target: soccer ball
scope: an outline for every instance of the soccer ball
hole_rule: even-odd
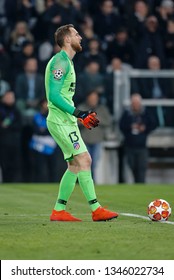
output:
[[[148,214],[149,218],[153,221],[167,221],[171,214],[171,208],[169,203],[163,199],[156,199],[149,204],[148,209]]]

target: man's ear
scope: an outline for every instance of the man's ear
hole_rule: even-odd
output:
[[[65,40],[66,43],[70,43],[71,41],[71,39],[69,35],[66,35],[64,40]]]

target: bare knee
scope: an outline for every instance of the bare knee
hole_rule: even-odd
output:
[[[74,156],[74,159],[72,161],[68,162],[68,166],[69,170],[75,173],[77,173],[83,170],[90,170],[91,168],[91,164],[92,160],[90,154],[87,152]]]
[[[80,170],[89,170],[91,167],[92,160],[90,154],[88,152],[84,152],[86,153],[81,154],[77,156],[76,155],[78,163]]]

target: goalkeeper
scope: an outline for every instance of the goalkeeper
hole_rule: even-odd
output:
[[[97,127],[99,123],[99,121],[96,116],[96,112],[82,111],[76,109],[72,100],[75,90],[76,78],[72,59],[76,53],[82,51],[81,42],[82,38],[72,25],[69,24],[59,27],[55,33],[55,40],[61,49],[61,51],[51,58],[46,67],[45,77],[46,97],[47,95],[49,114],[48,112],[47,123],[48,129],[50,133],[63,152],[64,158],[67,162],[68,167],[61,180],[59,190],[57,201],[50,217],[50,221],[81,221],[81,219],[75,217],[66,211],[66,205],[74,189],[77,179],[82,190],[88,202],[92,212],[92,221],[104,221],[112,219],[118,216],[117,212],[112,212],[102,207],[97,200],[93,180],[91,174],[91,158],[81,137],[77,123],[78,118],[86,128],[89,129]]]

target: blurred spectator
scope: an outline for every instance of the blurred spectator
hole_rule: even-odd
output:
[[[23,45],[22,43],[21,51],[18,52],[14,54],[13,61],[12,60],[14,72],[14,77],[16,78],[17,75],[23,72],[24,68],[25,61],[30,58],[36,57],[35,47],[33,42],[29,41],[24,41]]]
[[[27,22],[26,23],[31,31],[34,27],[37,21],[37,15],[35,5],[33,0],[21,0],[19,4],[18,13],[18,20]]]
[[[125,79],[124,74],[132,68],[131,66],[122,62],[120,58],[114,57],[111,61],[107,68],[107,73],[105,74],[104,81],[104,85],[105,93],[106,103],[111,114],[113,115],[114,113],[114,86],[115,82],[114,81],[115,77],[115,73],[116,71],[119,75],[120,74],[118,78],[119,79],[118,83],[121,88],[120,91],[122,94],[120,97],[120,99],[124,99],[125,97],[124,93],[125,91]]]
[[[171,68],[174,69],[174,18],[172,18],[167,21],[167,30],[165,38],[165,48],[166,62],[167,68]]]
[[[130,34],[131,38],[136,42],[134,43],[138,43],[144,32],[145,20],[146,22],[147,17],[149,14],[149,7],[146,2],[142,0],[137,0],[139,1],[133,1],[135,2],[133,6],[133,12],[130,12],[129,14],[128,21],[128,25],[130,32]]]
[[[71,0],[72,4],[76,9],[77,11],[81,11],[82,14],[86,14],[88,12],[89,0]],[[60,0],[56,0],[58,1]]]
[[[40,36],[43,40],[47,39],[52,43],[50,44],[54,44],[54,37],[53,35],[56,30],[62,23],[62,18],[60,12],[60,5],[54,2],[56,1],[52,0],[46,0],[45,3],[45,8],[44,12],[40,15],[40,29],[42,26],[42,30],[44,30],[44,33],[42,33],[42,37]]]
[[[33,134],[29,144],[31,152],[31,158],[32,172],[31,170],[32,177],[31,182],[58,182],[58,161],[57,146],[55,142],[50,135],[46,123],[46,119],[48,112],[47,103],[46,99],[42,99],[39,103],[39,111],[34,115],[33,120]]]
[[[60,6],[60,11],[62,20],[61,25],[62,25],[66,24],[70,22],[71,23],[75,26],[76,26],[83,21],[83,18],[81,10],[82,6],[81,7],[80,1],[76,0],[57,0],[57,4],[58,2]]]
[[[149,78],[142,78],[138,79],[137,77],[137,81],[139,81],[139,85],[138,89],[140,90],[141,88],[141,96],[146,99],[149,98],[171,98],[172,96],[171,90],[168,86],[170,83],[170,79],[165,78],[161,78],[155,77],[156,78],[151,77]],[[157,71],[161,69],[161,62],[159,57],[155,56],[152,55],[151,57],[150,55],[147,61],[147,69],[153,71]],[[158,83],[158,89],[156,89],[156,83]]]
[[[132,16],[134,12],[134,7],[136,2],[140,0],[115,0],[114,3],[116,2],[116,4],[119,10],[119,12],[122,17],[126,17],[127,19],[131,18],[129,17]],[[148,0],[151,1],[152,3],[152,0]]]
[[[83,19],[83,21],[80,25],[80,35],[81,35],[83,39],[81,43],[82,43],[82,47],[84,52],[87,51],[88,51],[88,44],[91,39],[96,38],[97,38],[97,36],[94,31],[93,22],[93,20],[91,16],[87,15],[85,15]],[[75,57],[76,59],[76,56]]]
[[[19,109],[20,109],[23,116],[23,122],[31,122],[31,119],[37,108],[38,102],[39,100],[45,96],[44,78],[43,77],[39,72],[38,74],[38,63],[36,59],[34,58],[29,58],[25,61],[24,68],[24,72],[18,75],[17,74],[16,83],[16,91],[17,105]]]
[[[23,179],[26,183],[31,180],[30,174],[31,166],[28,143],[29,143],[32,133],[32,123],[33,117],[36,112],[38,108],[38,101],[45,96],[44,78],[38,71],[38,63],[36,58],[29,58],[25,61],[23,73],[17,75],[15,89],[16,87],[16,100],[17,106],[21,113],[22,117],[22,156],[23,162],[22,166],[23,170]]]
[[[15,97],[14,92],[10,91],[6,91],[4,95],[0,97],[0,150],[0,164],[2,171],[3,182],[21,182],[21,118],[20,114],[15,105]]]
[[[10,90],[10,85],[7,81],[0,79],[0,97],[4,95],[5,93],[6,92]]]
[[[120,12],[121,15],[124,16],[129,19],[131,15],[135,13],[135,9],[138,15],[140,15],[140,17],[144,15],[144,12],[145,10],[143,5],[139,4],[140,1],[145,3],[148,7],[149,13],[152,14],[154,13],[155,8],[158,3],[159,5],[159,0],[115,0],[116,3],[119,8]],[[137,6],[138,6],[139,7],[134,7]],[[137,5],[136,4],[137,2]]]
[[[117,57],[119,58],[125,63],[129,64],[133,66],[134,65],[135,55],[135,47],[132,40],[129,37],[127,30],[124,28],[120,28],[116,33],[113,40],[108,45],[108,47],[106,51],[107,53],[107,58],[109,59],[109,63],[113,57]]]
[[[159,81],[160,87],[162,92],[161,97],[166,98],[174,98],[174,93],[172,88],[170,87],[171,83],[171,78],[161,78],[163,79],[159,79]],[[153,71],[160,70],[162,69],[160,59],[158,57],[152,56],[150,58],[149,56],[148,63],[148,69]],[[154,93],[151,95],[154,96]]]
[[[14,54],[21,51],[22,50],[22,46],[25,41],[29,41],[33,42],[34,40],[34,38],[29,29],[27,23],[23,21],[20,21],[16,23],[14,28],[10,34],[9,40],[8,44],[9,50],[12,56],[12,58]]]
[[[36,10],[39,15],[45,11],[45,0],[35,0],[35,6]]]
[[[99,92],[102,96],[104,93],[104,75],[100,73],[100,64],[95,61],[89,61],[84,70],[81,74],[79,74],[77,78],[76,95],[74,96],[74,100],[76,104],[77,105],[85,101],[87,93],[91,91],[91,90],[95,90]]]
[[[96,38],[94,38],[90,40],[88,44],[88,50],[87,50],[83,52],[78,56],[78,60],[76,60],[77,68],[77,72],[79,72],[83,71],[86,65],[91,61],[95,61],[99,64],[100,70],[101,73],[105,73],[107,64],[107,60],[105,54],[101,51],[100,46],[100,41]]]
[[[83,18],[81,13],[80,2],[76,1],[68,0],[61,0],[57,1],[53,0],[46,0],[45,3],[45,9],[41,15],[40,21],[41,20],[40,26],[45,30],[42,39],[48,39],[51,43],[53,46],[54,42],[54,37],[53,35],[57,28],[62,25],[66,24],[70,22],[76,26],[78,24],[82,22]]]
[[[100,120],[100,124],[96,129],[92,129],[90,132],[87,128],[81,127],[81,134],[83,139],[92,158],[92,172],[94,176],[94,180],[96,179],[95,170],[96,172],[97,163],[99,163],[102,150],[102,142],[105,138],[107,130],[106,129],[111,126],[111,120],[112,122],[111,116],[106,106],[100,103],[100,95],[97,91],[93,90],[95,91],[91,91],[87,94],[85,102],[79,105],[77,109],[83,110],[85,111],[90,109],[91,110],[97,112],[97,116]]]
[[[11,64],[10,57],[8,53],[8,51],[7,53],[4,46],[1,42],[0,45],[0,79],[3,79],[9,82],[10,83],[12,78],[10,74],[11,70]]]
[[[0,3],[0,41],[4,44],[7,42],[8,34],[13,27],[16,22],[17,18],[17,9],[18,1],[16,0],[1,0]]]
[[[39,72],[43,74],[45,73],[45,69],[48,62],[52,55],[53,49],[53,47],[51,43],[46,40],[40,44],[38,48],[38,56],[39,68]]]
[[[167,23],[168,19],[169,19],[174,16],[174,2],[171,0],[162,0],[159,6],[159,7],[156,8],[156,15],[158,20],[160,32],[161,32],[162,38],[166,37],[165,36],[167,27]]]
[[[95,15],[94,20],[94,30],[95,32],[103,42],[108,42],[112,40],[113,39],[113,35],[115,34],[119,27],[121,27],[123,24],[122,20],[118,13],[119,12],[115,10],[112,0],[103,0],[101,4],[98,13]]]
[[[86,94],[93,89],[100,92],[100,102],[105,103],[111,113],[118,113],[113,110],[122,110],[122,106],[114,106],[114,71],[117,71],[116,78],[117,86],[122,93],[119,100],[121,103],[125,98],[125,83],[124,74],[132,68],[150,69],[154,71],[153,66],[147,67],[149,56],[158,57],[160,61],[160,67],[156,69],[174,69],[174,52],[173,48],[174,40],[174,0],[71,0],[0,0],[0,96],[10,89],[15,90],[17,101],[17,106],[21,109],[23,125],[22,132],[22,146],[25,170],[26,176],[29,166],[28,147],[28,143],[31,137],[31,121],[37,109],[37,103],[45,94],[43,75],[45,71],[45,66],[51,56],[58,52],[59,48],[54,41],[54,32],[59,26],[70,22],[74,24],[83,38],[82,42],[83,52],[74,58],[77,75],[77,94],[74,101],[77,105],[81,102],[85,102]],[[140,92],[143,98],[174,98],[174,82],[167,78],[159,79],[143,79],[131,79],[131,92]],[[156,108],[150,107],[156,117],[159,125],[174,126],[174,111],[172,107],[163,107],[159,110],[158,105],[158,114]],[[32,63],[37,70],[26,71],[28,59],[37,59]],[[160,120],[160,111],[164,121]]]
[[[174,92],[172,92],[171,82],[171,78],[159,78],[155,76],[151,75],[153,76],[150,78],[142,78],[138,79],[137,83],[139,84],[138,89],[141,90],[141,96],[146,99],[151,99],[174,98]],[[166,107],[156,106],[150,108],[156,119],[158,126],[172,126],[173,122],[173,118],[171,118],[171,114],[173,115],[172,110],[173,112],[173,108],[169,107]],[[150,56],[147,63],[148,67],[148,70],[155,71],[157,71],[161,69],[161,65],[160,60],[158,57],[154,56]]]
[[[136,93],[131,96],[131,101],[130,108],[124,110],[120,119],[119,125],[124,137],[124,150],[128,165],[131,169],[135,184],[136,183],[145,183],[146,179],[146,173],[148,162],[148,150],[146,144],[149,133],[155,128],[155,124],[151,116],[146,109],[142,105],[141,95]]]
[[[140,41],[138,45],[137,46],[137,55],[136,68],[145,68],[147,64],[148,57],[153,55],[158,56],[161,62],[163,68],[165,65],[165,60],[164,45],[161,36],[159,32],[159,26],[157,18],[154,16],[148,16],[145,23],[145,29],[143,33]]]

